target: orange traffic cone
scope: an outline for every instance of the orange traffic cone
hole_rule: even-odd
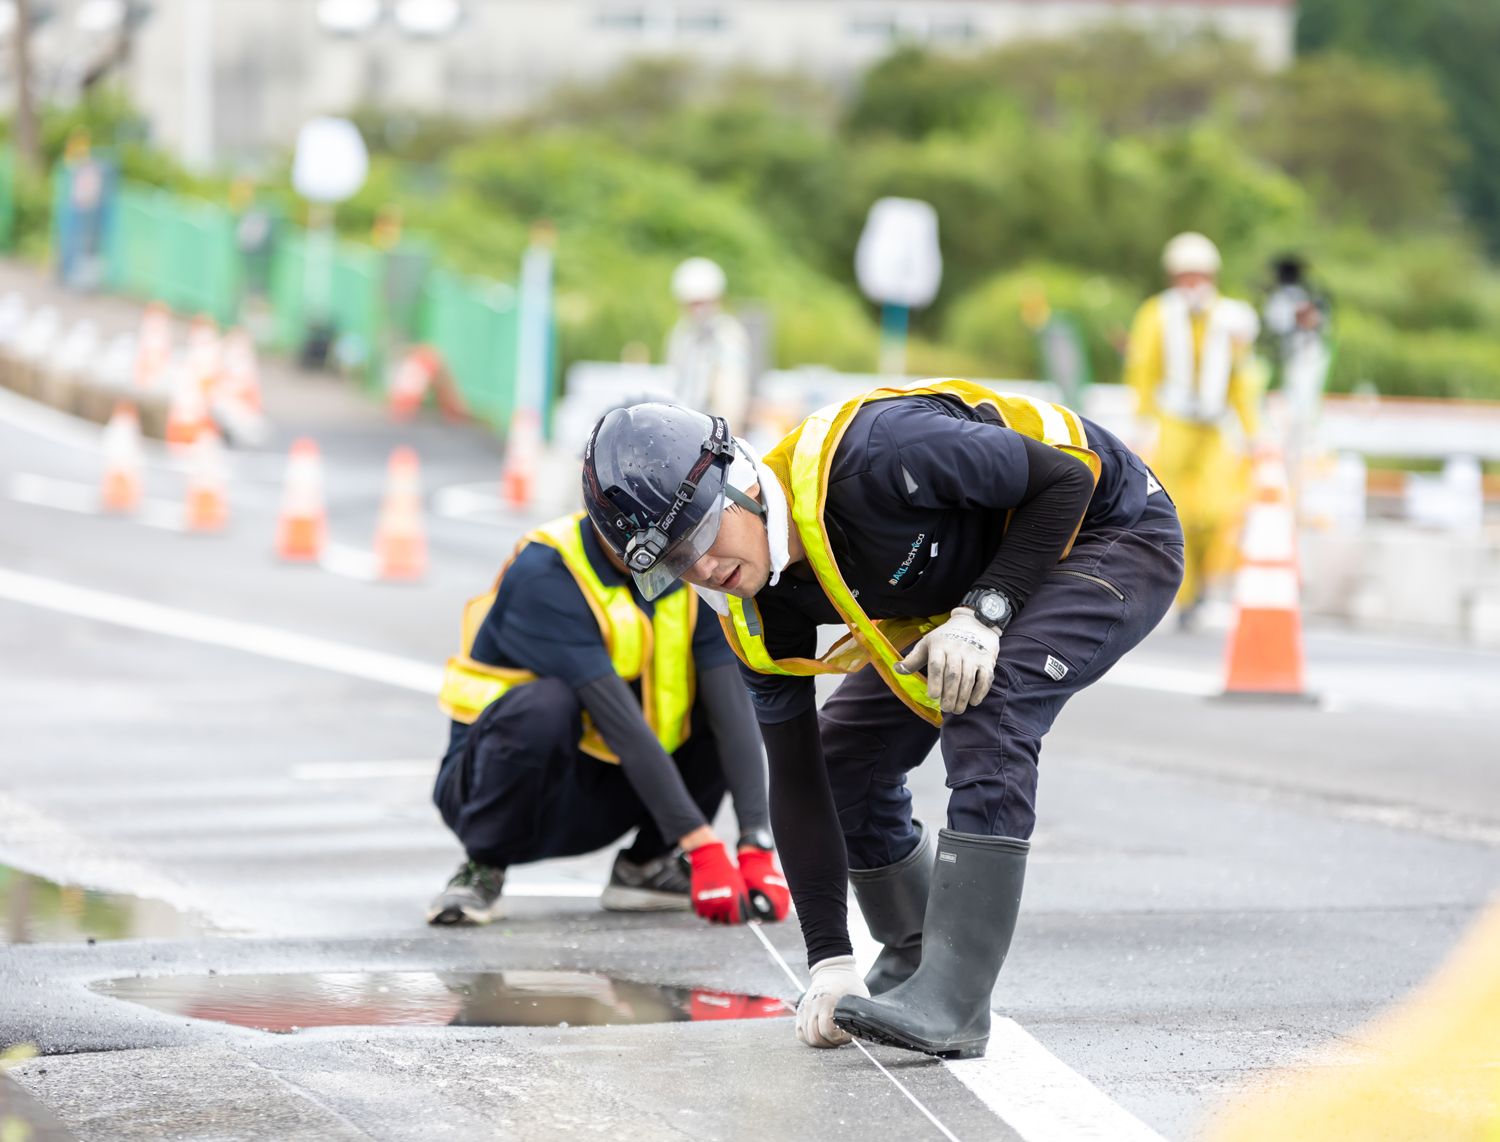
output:
[[[211,317],[201,314],[192,319],[189,329],[186,360],[189,373],[200,387],[205,402],[211,405],[218,395],[217,391],[221,378],[221,355],[217,324]]]
[[[1253,695],[1306,698],[1295,527],[1286,469],[1278,448],[1265,445],[1256,452],[1250,504],[1247,508],[1241,541],[1241,559],[1235,585],[1235,612],[1226,647],[1226,695]]]
[[[188,480],[185,510],[185,522],[187,530],[201,532],[216,532],[224,529],[228,521],[228,503],[225,488],[225,467],[223,446],[218,432],[210,426],[201,430],[192,446],[192,460]]]
[[[186,361],[174,361],[169,364],[170,392],[165,438],[169,446],[187,447],[193,443],[202,429],[209,425],[208,408],[203,388]]]
[[[540,415],[534,409],[521,409],[513,413],[502,475],[502,497],[513,508],[521,510],[529,507],[534,494],[537,460],[541,442]]]
[[[140,420],[135,406],[131,401],[122,400],[117,402],[102,437],[104,467],[100,495],[102,508],[107,512],[131,513],[138,507],[142,492],[142,453]]]
[[[394,449],[389,462],[387,486],[376,534],[375,546],[380,578],[387,580],[418,580],[425,572],[427,553],[422,517],[419,464],[416,452],[405,446]]]
[[[392,417],[405,422],[415,416],[442,367],[441,359],[435,350],[425,345],[417,345],[409,349],[391,376],[388,391],[388,404]]]
[[[286,561],[317,562],[323,554],[327,528],[322,465],[317,443],[309,438],[300,438],[291,445],[282,503],[277,525],[276,550],[278,557]]]
[[[170,313],[165,305],[159,302],[154,302],[147,306],[143,316],[133,372],[134,386],[141,390],[156,390],[165,387],[167,370],[173,351]]]
[[[248,411],[258,413],[261,409],[261,395],[256,350],[250,334],[242,327],[234,327],[226,333],[222,345],[221,392],[226,400]]]

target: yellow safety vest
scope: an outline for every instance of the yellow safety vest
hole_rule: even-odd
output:
[[[1099,457],[1089,449],[1082,420],[1068,408],[1024,396],[1002,393],[962,380],[939,380],[875,389],[840,405],[831,405],[812,414],[765,456],[765,462],[785,488],[792,518],[817,581],[840,614],[850,632],[820,659],[798,658],[773,659],[766,648],[760,614],[753,599],[728,598],[729,615],[720,617],[727,639],[741,660],[759,673],[802,676],[851,673],[872,662],[893,693],[918,714],[934,724],[943,722],[938,703],[928,698],[926,681],[919,676],[897,674],[893,668],[904,657],[899,650],[947,620],[947,615],[870,620],[846,584],[833,558],[823,517],[830,469],[837,446],[851,421],[866,403],[909,396],[944,395],[960,398],[971,407],[992,406],[1005,426],[1077,457],[1089,467],[1097,484],[1101,468]]]
[[[521,550],[534,541],[558,550],[594,614],[616,673],[627,682],[641,679],[641,698],[645,719],[664,749],[671,754],[688,738],[696,681],[692,644],[698,609],[698,595],[685,586],[657,600],[652,619],[636,606],[629,586],[605,587],[588,560],[580,529],[588,524],[583,512],[561,518],[527,534],[502,570],[491,591],[468,602],[463,613],[461,653],[449,659],[437,704],[450,718],[471,725],[488,705],[513,688],[537,680],[532,671],[486,665],[469,657],[473,642],[492,606],[504,574]],[[609,749],[586,711],[583,716],[585,730],[578,748],[602,761],[618,763],[619,757]]]

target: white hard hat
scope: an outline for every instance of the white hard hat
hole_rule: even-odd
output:
[[[704,257],[692,257],[681,263],[674,272],[671,281],[671,287],[674,298],[682,305],[719,300],[724,295],[727,283],[725,273],[718,264]]]
[[[1186,273],[1218,274],[1221,268],[1221,259],[1218,249],[1210,239],[1197,232],[1184,232],[1171,239],[1165,247],[1162,260],[1165,271],[1170,277]]]

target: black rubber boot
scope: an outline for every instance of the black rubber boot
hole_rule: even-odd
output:
[[[1022,891],[1029,841],[957,833],[944,829],[938,834],[937,859],[924,922],[921,966],[909,980],[878,997],[844,996],[835,1007],[835,1024],[857,1038],[948,1058],[969,1058],[983,1055],[990,1035],[990,998],[1014,931]]]
[[[923,923],[930,889],[934,856],[930,830],[920,821],[913,821],[921,834],[918,845],[909,855],[894,864],[871,870],[850,870],[849,878],[861,912],[873,937],[885,946],[864,980],[871,996],[883,994],[911,977],[921,962]]]

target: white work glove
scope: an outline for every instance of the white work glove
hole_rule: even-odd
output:
[[[938,700],[942,713],[961,714],[969,707],[980,705],[993,683],[1000,633],[978,621],[970,607],[955,607],[947,621],[923,637],[894,669],[900,674],[915,674],[925,666],[929,699]]]
[[[811,967],[811,983],[798,1004],[796,1019],[796,1033],[799,1041],[809,1046],[823,1048],[839,1047],[852,1041],[850,1036],[834,1024],[834,1011],[838,1000],[845,995],[869,996],[868,990],[851,954],[823,959]]]

